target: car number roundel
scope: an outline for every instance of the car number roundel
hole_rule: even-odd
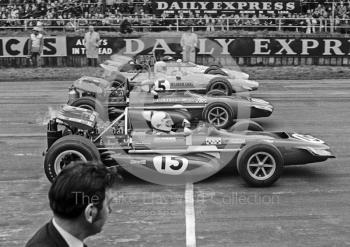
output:
[[[291,137],[293,137],[300,140],[313,143],[322,144],[325,142],[321,140],[309,135],[304,135],[295,133],[291,135],[293,136]]]
[[[181,174],[187,169],[188,165],[188,160],[185,158],[177,156],[165,155],[161,156],[155,156],[153,159],[153,163],[155,168],[159,173],[171,175],[179,175]]]
[[[170,82],[166,80],[157,80],[155,83],[155,89],[160,91],[169,90],[170,88]]]

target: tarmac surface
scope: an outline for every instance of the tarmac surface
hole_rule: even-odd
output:
[[[320,163],[285,168],[283,175],[274,186],[267,188],[249,188],[235,172],[221,172],[204,181],[194,184],[193,189],[182,186],[165,186],[155,185],[127,176],[123,184],[115,194],[115,201],[112,213],[102,233],[88,239],[87,244],[93,246],[236,246],[248,247],[255,246],[350,246],[350,86],[350,80],[317,80],[313,81],[262,81],[259,90],[251,94],[256,97],[260,97],[272,103],[276,109],[270,118],[258,120],[267,130],[281,130],[307,133],[324,140],[329,144],[337,158]],[[28,81],[26,82],[0,82],[0,246],[22,246],[38,228],[50,219],[51,213],[48,203],[47,194],[50,184],[44,174],[42,153],[45,149],[46,141],[46,126],[42,125],[46,121],[49,107],[55,108],[66,101],[68,89],[71,83],[66,81]],[[191,197],[193,205],[191,212]]]

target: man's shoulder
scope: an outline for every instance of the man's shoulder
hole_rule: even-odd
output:
[[[54,227],[51,221],[50,221],[40,228],[27,243],[24,247],[51,247],[58,246],[63,247],[68,246],[62,237]]]

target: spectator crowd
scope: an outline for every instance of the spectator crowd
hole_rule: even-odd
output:
[[[199,14],[200,13],[178,11],[175,15],[164,12],[161,16],[156,16],[153,12],[151,0],[74,0],[70,1],[64,0],[0,0],[0,26],[9,28],[14,26],[21,27],[48,26],[52,29],[74,31],[78,28],[92,25],[108,31],[119,31],[123,33],[129,33],[133,31],[151,31],[176,30],[176,27],[193,26],[196,31],[210,31],[250,30],[254,31],[258,30],[285,31],[311,33],[335,31],[346,32],[350,16],[350,2],[336,1],[333,8],[331,2],[312,4],[305,4],[301,13],[276,13],[242,12],[229,15]]]

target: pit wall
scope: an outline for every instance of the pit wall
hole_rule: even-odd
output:
[[[317,35],[293,34],[285,35],[277,34],[273,35],[267,34],[228,35],[224,34],[212,36],[201,34],[198,38],[198,43],[196,51],[196,63],[205,65],[220,63],[225,66],[239,65],[244,66],[277,66],[288,65],[292,66],[305,65],[332,65],[336,66],[349,65],[350,45],[350,38],[343,36]],[[151,33],[126,36],[114,35],[101,35],[101,43],[99,49],[101,63],[113,54],[117,54],[140,58],[146,60],[151,59],[154,50],[157,57],[166,54],[178,58],[182,57],[182,49],[180,45],[181,33]],[[43,66],[55,67],[67,66],[78,67],[87,65],[82,35],[77,34],[77,36],[45,36],[42,62]],[[31,65],[28,56],[28,37],[0,37],[0,67],[26,67]]]

